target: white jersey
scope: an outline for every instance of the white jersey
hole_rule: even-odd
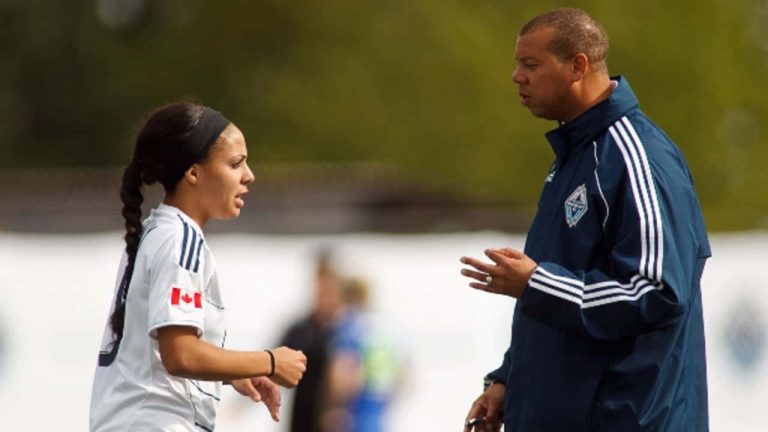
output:
[[[111,329],[107,323],[103,338],[91,396],[90,427],[92,431],[213,431],[221,383],[201,381],[173,376],[166,371],[161,361],[156,331],[163,326],[178,325],[196,327],[201,340],[223,347],[225,336],[224,310],[215,270],[215,264],[199,227],[194,221],[177,208],[162,204],[146,219],[127,296],[124,335],[120,344],[114,347]],[[116,285],[115,299],[122,297],[120,287],[125,266],[125,256]]]

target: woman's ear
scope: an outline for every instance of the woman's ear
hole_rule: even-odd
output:
[[[184,179],[191,184],[194,185],[199,181],[200,172],[199,171],[199,167],[197,164],[193,164],[184,174]]]

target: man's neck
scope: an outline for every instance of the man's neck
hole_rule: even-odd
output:
[[[607,74],[593,74],[586,78],[581,82],[576,90],[575,98],[577,102],[573,111],[563,122],[567,123],[578,117],[587,110],[605,100],[609,97],[616,86],[611,81],[609,75]]]

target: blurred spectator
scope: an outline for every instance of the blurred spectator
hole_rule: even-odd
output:
[[[313,306],[309,314],[291,325],[282,338],[281,344],[304,352],[307,358],[307,370],[301,383],[296,387],[291,411],[290,432],[319,432],[320,402],[323,397],[324,380],[327,369],[327,353],[333,330],[334,321],[341,304],[341,297],[338,276],[331,263],[331,252],[327,249],[320,249],[316,259]]]
[[[326,404],[322,420],[323,432],[379,432],[384,430],[384,420],[387,408],[401,382],[401,359],[391,340],[385,337],[379,330],[368,311],[369,289],[365,281],[359,278],[349,278],[342,285],[342,295],[345,306],[339,317],[333,342],[334,351],[330,356]]]

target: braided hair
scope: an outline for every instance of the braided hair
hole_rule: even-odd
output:
[[[132,159],[123,172],[120,195],[123,206],[122,215],[125,221],[125,250],[127,257],[126,267],[116,295],[115,304],[110,320],[110,325],[113,335],[113,346],[119,345],[123,335],[127,295],[143,230],[141,206],[144,198],[141,189],[142,185],[152,185],[159,182],[167,193],[172,193],[183,175],[177,173],[171,168],[175,162],[186,156],[184,152],[188,151],[184,143],[200,119],[205,109],[203,106],[191,103],[179,102],[162,107],[153,112],[140,131],[137,138]],[[207,158],[208,154],[203,154],[201,160]]]

